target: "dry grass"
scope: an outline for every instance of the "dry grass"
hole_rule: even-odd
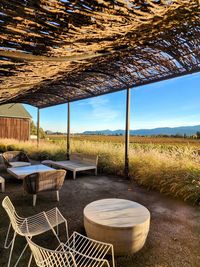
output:
[[[183,146],[161,145],[149,144],[145,146],[141,144],[132,144],[130,150],[130,177],[136,180],[140,184],[160,191],[167,194],[198,204],[200,203],[200,157],[197,148],[192,146]],[[123,175],[124,163],[124,146],[122,143],[102,142],[72,139],[72,151],[80,152],[94,155],[99,154],[99,171],[101,172],[118,175]],[[35,142],[20,142],[13,140],[0,140],[0,151],[11,150],[23,150],[27,152],[32,159],[41,160],[49,158],[56,160],[61,160],[66,158],[66,144],[63,140],[59,142],[42,141],[38,150]]]

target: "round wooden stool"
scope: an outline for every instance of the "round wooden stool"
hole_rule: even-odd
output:
[[[87,235],[90,238],[109,243],[113,244],[114,248],[114,253],[117,255],[123,255],[135,253],[141,249],[145,243],[149,231],[150,221],[150,213],[148,209],[138,203],[132,201],[121,199],[103,199],[101,200],[95,201],[86,206],[84,210],[84,224]]]

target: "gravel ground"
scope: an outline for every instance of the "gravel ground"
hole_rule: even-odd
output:
[[[81,233],[85,234],[83,223],[83,210],[85,206],[92,201],[104,198],[122,198],[132,200],[140,203],[148,208],[151,214],[151,225],[149,234],[145,246],[137,253],[133,255],[122,257],[116,257],[116,267],[200,267],[200,211],[199,207],[193,207],[178,200],[173,199],[153,191],[148,191],[144,188],[140,187],[135,184],[117,177],[97,176],[97,177],[86,174],[79,174],[76,180],[72,180],[71,175],[66,178],[64,185],[60,193],[60,203],[55,202],[55,193],[52,192],[39,195],[36,208],[32,207],[32,196],[23,196],[22,182],[12,178],[2,169],[0,169],[0,175],[6,178],[6,193],[0,193],[0,202],[5,195],[8,195],[14,203],[19,214],[23,216],[29,216],[41,211],[57,206],[68,220],[70,233],[75,230]],[[3,243],[5,236],[8,223],[8,219],[2,207],[0,207],[0,267],[6,266],[8,255],[8,251],[3,248]],[[46,247],[51,247],[55,245],[54,237],[50,234],[46,234],[36,240]],[[13,263],[17,259],[20,250],[25,243],[24,238],[19,237],[16,241],[13,257]],[[20,267],[27,266],[29,252],[28,250],[19,265]],[[61,234],[64,238],[64,230],[61,229]],[[35,266],[34,262],[31,266]]]

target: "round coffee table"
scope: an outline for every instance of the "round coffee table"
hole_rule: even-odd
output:
[[[150,213],[147,208],[138,203],[129,200],[110,198],[112,199],[104,199],[93,202],[87,205],[84,209],[84,224],[87,235],[90,238],[109,243],[113,244],[114,248],[115,255],[125,255],[134,253],[138,251],[142,248],[145,243],[149,231],[150,221]]]

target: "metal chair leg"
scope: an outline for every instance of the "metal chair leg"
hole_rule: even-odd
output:
[[[10,247],[13,239],[13,237],[9,244],[7,244],[9,235],[10,233],[11,227],[11,223],[9,223],[9,224],[6,236],[4,244],[4,248],[7,249]]]
[[[59,196],[59,191],[57,189],[56,194],[58,203],[60,199]]]
[[[14,246],[14,244],[17,234],[18,233],[14,232],[14,235],[12,240],[10,244],[9,245],[12,243],[9,255],[9,258],[7,267],[9,267],[11,262],[12,254]],[[28,246],[28,242],[23,249],[14,266],[15,267],[17,266],[26,249]]]
[[[37,205],[36,204],[37,195],[35,193],[33,196],[33,206]]]
[[[32,253],[31,253],[28,264],[28,267],[32,266],[31,265],[32,259],[32,255],[33,257]]]
[[[112,266],[115,267],[115,263],[114,254],[114,250],[113,245],[111,249],[112,257]]]
[[[28,246],[28,243],[27,243],[21,253],[19,257],[18,258],[18,259],[15,264],[14,267],[16,267],[18,264],[20,260]]]
[[[14,235],[12,241],[11,249],[10,250],[8,263],[7,267],[10,267],[11,259],[14,246],[14,244],[16,236],[16,232],[14,232]]]

